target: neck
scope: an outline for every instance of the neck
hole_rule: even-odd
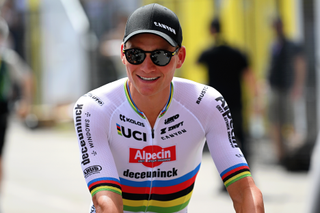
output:
[[[151,126],[153,127],[157,118],[167,104],[170,96],[171,88],[171,84],[162,91],[154,95],[150,96],[146,96],[139,93],[129,81],[128,84],[131,96],[131,98],[135,105],[139,110],[140,111],[144,113],[144,114],[147,118]]]
[[[225,43],[221,36],[220,35],[216,35],[214,42],[214,46],[220,46],[225,44]]]

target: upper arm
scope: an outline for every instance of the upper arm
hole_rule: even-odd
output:
[[[204,53],[203,51],[197,60],[197,63],[200,64],[206,64],[208,59],[207,54],[208,56],[207,51],[204,51]]]
[[[32,76],[32,72],[30,67],[27,64],[15,51],[11,50],[7,49],[9,50],[6,50],[4,57],[6,61],[10,68],[10,72],[15,81],[17,81],[20,83],[21,83]]]

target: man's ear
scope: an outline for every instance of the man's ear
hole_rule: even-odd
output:
[[[123,52],[124,47],[124,43],[122,43],[121,45],[121,49],[120,47],[121,51],[120,56],[123,64],[125,65],[126,59],[125,58],[125,54]]]
[[[186,48],[183,46],[182,45],[178,52],[178,62],[176,68],[180,68],[183,64],[185,60],[186,56]]]

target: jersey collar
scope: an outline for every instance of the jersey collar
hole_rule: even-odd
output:
[[[133,101],[131,95],[130,90],[128,84],[128,80],[126,80],[124,84],[125,93],[128,101],[131,106],[136,113],[141,117],[145,119],[146,118],[143,112],[139,110]],[[161,112],[160,111],[159,118],[160,118],[165,114],[169,107],[171,103],[173,95],[173,84],[171,81],[170,90],[170,95],[166,105],[165,106]]]

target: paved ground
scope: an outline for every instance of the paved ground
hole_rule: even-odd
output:
[[[2,213],[88,213],[90,198],[80,169],[77,144],[75,134],[70,126],[65,126],[49,129],[28,130],[14,120],[10,126],[5,149],[4,162],[4,178],[0,197]],[[255,155],[251,164],[251,169],[257,185],[263,191],[266,213],[305,213],[309,175],[305,172],[297,173],[291,173],[271,163],[273,156],[269,142],[255,142],[254,147]],[[228,195],[219,191],[221,187],[221,181],[210,156],[205,152],[203,162],[196,183],[194,192],[189,207],[189,212],[194,213],[230,213],[234,212],[231,201]]]

